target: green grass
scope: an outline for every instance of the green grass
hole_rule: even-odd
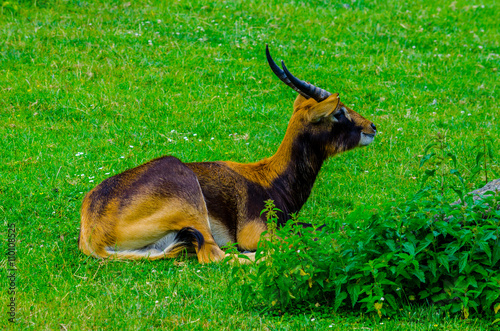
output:
[[[228,288],[229,265],[200,265],[193,260],[146,262],[102,262],[82,255],[77,248],[80,204],[85,193],[107,177],[168,153],[186,162],[224,160],[251,162],[274,154],[286,130],[295,94],[272,74],[265,61],[264,47],[267,42],[276,60],[284,59],[292,73],[332,92],[339,92],[342,101],[375,123],[380,132],[371,146],[334,157],[326,163],[301,216],[317,224],[344,218],[351,210],[403,200],[418,190],[422,170],[419,165],[424,148],[438,131],[445,134],[471,190],[484,184],[485,178],[467,176],[475,163],[478,142],[487,137],[498,147],[500,119],[498,102],[499,32],[498,28],[499,4],[494,1],[352,1],[341,2],[319,1],[159,1],[135,2],[77,0],[28,2],[15,7],[4,0],[0,17],[0,225],[2,252],[7,250],[7,225],[17,224],[17,305],[16,326],[20,329],[228,329],[335,329],[358,328],[423,330],[442,329],[485,329],[492,321],[437,317],[431,308],[405,307],[398,319],[378,321],[354,311],[334,315],[327,307],[298,309],[281,316],[272,316],[260,307],[241,306],[239,288]],[[7,289],[1,288],[0,318],[7,326]],[[2,253],[2,284],[6,286],[5,257]],[[490,165],[491,176],[500,172],[497,160]]]

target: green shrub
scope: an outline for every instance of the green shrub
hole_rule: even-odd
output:
[[[298,226],[295,218],[278,230],[275,226],[275,209],[272,202],[268,202],[265,212],[270,226],[266,240],[262,240],[256,254],[257,263],[247,269],[235,268],[233,272],[233,283],[241,283],[244,303],[255,300],[271,309],[283,310],[300,303],[331,305],[335,311],[339,309],[355,309],[381,317],[397,315],[405,305],[414,304],[436,305],[445,314],[461,314],[464,318],[480,314],[487,317],[495,318],[494,323],[500,321],[500,225],[499,196],[494,194],[474,201],[471,195],[464,195],[459,188],[464,179],[451,167],[455,161],[452,154],[445,150],[445,145],[438,145],[436,154],[423,157],[422,165],[434,157],[441,157],[430,167],[444,168],[448,161],[452,163],[446,173],[427,169],[423,178],[424,187],[411,199],[400,204],[383,206],[378,210],[367,208],[354,210],[344,222],[326,226],[319,231],[311,231]],[[447,182],[462,199],[461,203],[451,204],[446,201],[444,191],[449,188]],[[460,184],[447,180],[447,175],[459,180]]]
[[[234,282],[241,281],[245,301],[256,297],[269,304],[284,309],[295,303],[302,302],[329,304],[336,310],[340,308],[353,308],[388,316],[397,314],[404,304],[420,302],[440,305],[443,312],[460,313],[466,318],[472,313],[500,316],[500,256],[499,233],[500,223],[499,198],[494,196],[479,200],[467,199],[468,205],[449,205],[436,209],[435,191],[425,188],[412,200],[399,206],[386,208],[379,212],[354,212],[349,217],[351,222],[334,227],[325,227],[320,231],[305,231],[293,221],[271,235],[269,240],[263,240],[256,254],[258,263],[250,267],[250,271],[235,268],[238,277],[234,277]],[[443,212],[452,217],[441,218]]]

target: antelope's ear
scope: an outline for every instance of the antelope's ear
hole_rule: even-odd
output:
[[[315,99],[308,99],[303,96],[299,94],[296,98],[294,102],[293,108],[294,112],[295,113],[299,108],[304,107],[307,102],[308,104],[312,102],[317,103],[313,100]]]
[[[310,122],[317,122],[321,120],[321,119],[330,115],[336,110],[340,102],[339,96],[338,92],[330,96],[326,99],[314,105],[309,109],[308,114],[308,118]]]

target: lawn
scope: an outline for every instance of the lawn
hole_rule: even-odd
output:
[[[498,93],[500,57],[499,4],[494,1],[276,1],[55,1],[0,1],[0,234],[2,251],[8,251],[8,229],[15,224],[16,269],[15,324],[9,322],[8,257],[2,252],[0,325],[21,329],[94,330],[98,329],[235,330],[347,329],[351,328],[424,330],[441,329],[487,329],[491,322],[486,319],[462,319],[461,315],[442,317],[429,307],[404,307],[400,317],[381,320],[354,310],[334,313],[327,307],[294,309],[283,314],[272,312],[262,305],[243,305],[239,288],[229,286],[231,267],[225,264],[199,265],[193,258],[151,262],[99,261],[78,252],[79,209],[84,195],[103,179],[162,155],[173,155],[185,162],[227,160],[250,163],[274,154],[284,134],[296,94],[273,75],[264,58],[266,42],[276,60],[283,60],[296,76],[339,95],[344,103],[375,123],[379,132],[371,146],[333,157],[324,166],[300,217],[316,225],[345,219],[352,211],[405,201],[419,190],[424,169],[419,166],[426,147],[439,133],[457,160],[457,167],[471,191],[500,176],[499,150],[494,147],[485,172],[472,176],[478,152],[485,143],[495,146],[500,144]]]

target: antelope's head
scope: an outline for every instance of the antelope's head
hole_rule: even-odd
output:
[[[361,146],[367,146],[373,141],[377,131],[375,125],[341,102],[338,93],[334,94],[299,79],[292,75],[282,61],[282,69],[273,61],[266,44],[266,54],[269,65],[278,78],[299,94],[294,104],[294,111],[287,132],[291,130],[295,136],[307,137],[314,145],[322,149],[326,157]]]

